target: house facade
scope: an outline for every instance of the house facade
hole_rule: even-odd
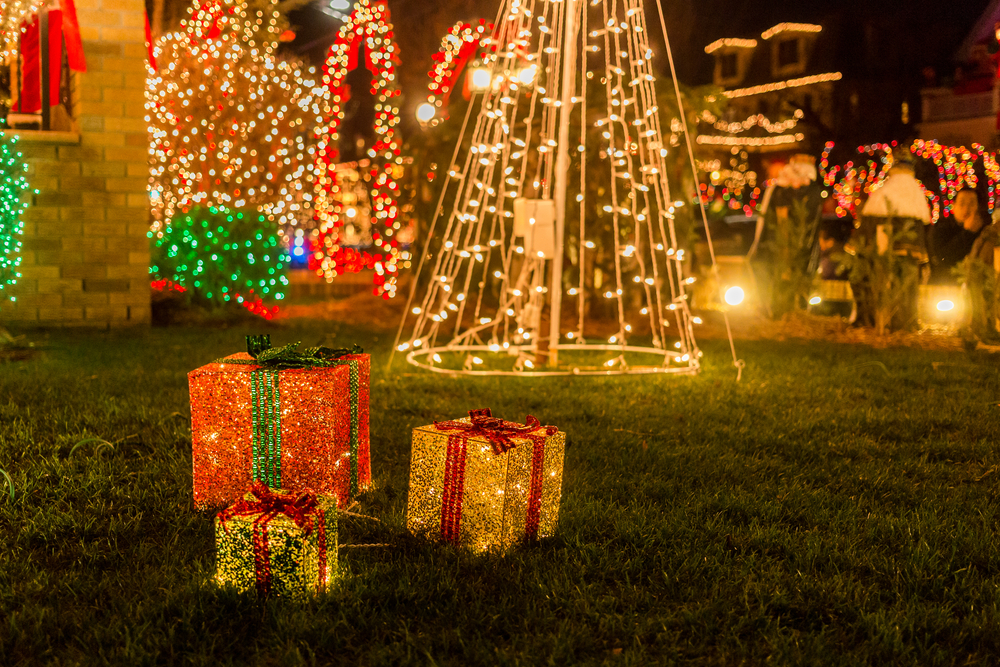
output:
[[[929,68],[924,72],[926,86],[921,91],[921,120],[919,134],[921,138],[935,140],[945,145],[968,146],[979,144],[990,149],[1000,148],[998,133],[1000,126],[1000,82],[997,75],[1000,58],[998,43],[1000,36],[1000,0],[992,0],[953,56],[951,69]]]
[[[74,13],[85,60],[84,71],[64,70],[66,96],[49,97],[50,113],[45,121],[40,114],[15,113],[11,118],[25,159],[30,187],[35,191],[24,219],[21,278],[12,291],[17,300],[0,307],[0,322],[23,327],[80,326],[106,328],[150,324],[149,250],[148,145],[145,100],[146,56],[144,0],[62,0],[63,46],[74,30],[64,15]],[[23,52],[17,64],[24,68]]]

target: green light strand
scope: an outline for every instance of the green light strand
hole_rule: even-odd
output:
[[[21,251],[24,228],[23,215],[28,206],[25,193],[29,192],[29,184],[24,174],[27,168],[21,153],[16,146],[17,136],[0,130],[0,305],[7,299],[17,300],[11,293],[14,286],[22,275],[19,270],[22,260]]]

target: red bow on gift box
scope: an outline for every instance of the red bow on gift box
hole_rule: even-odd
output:
[[[458,430],[463,431],[462,436],[466,439],[479,436],[486,438],[490,442],[495,455],[501,455],[517,446],[512,438],[526,438],[534,441],[543,436],[537,432],[543,429],[545,437],[553,435],[559,430],[555,426],[542,426],[537,418],[527,415],[526,424],[522,425],[493,417],[490,408],[469,410],[471,422],[455,421],[434,422],[435,427],[439,430]]]
[[[255,566],[256,586],[259,594],[267,595],[271,592],[272,578],[269,549],[268,524],[279,515],[287,516],[308,536],[314,529],[318,529],[319,569],[321,586],[326,584],[326,571],[327,551],[325,518],[316,495],[310,492],[303,492],[295,495],[275,493],[264,482],[256,482],[249,491],[256,499],[243,499],[219,513],[218,517],[225,529],[228,520],[234,517],[260,515],[254,522],[252,536]]]

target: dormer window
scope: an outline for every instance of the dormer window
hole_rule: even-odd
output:
[[[705,48],[706,53],[715,56],[715,70],[713,79],[715,84],[723,87],[740,84],[745,76],[757,42],[753,40],[734,38],[718,39]]]
[[[727,80],[738,78],[739,74],[738,61],[737,53],[732,52],[723,54],[719,58],[719,62],[720,72],[722,79]]]
[[[777,52],[777,65],[779,70],[783,71],[787,69],[796,67],[800,65],[801,57],[800,40],[796,38],[782,39],[776,44]]]
[[[771,52],[772,74],[776,77],[794,76],[805,72],[809,53],[813,47],[816,35],[822,31],[822,26],[813,24],[789,23],[780,23],[761,34],[761,38],[766,42],[771,41]]]

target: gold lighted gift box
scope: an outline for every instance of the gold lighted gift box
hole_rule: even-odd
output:
[[[300,598],[325,590],[336,574],[338,546],[337,529],[337,497],[272,490],[260,482],[244,498],[218,514],[216,521],[216,582],[221,585],[231,585],[242,592],[254,590],[261,596],[273,595]]]
[[[522,542],[553,535],[558,521],[566,434],[551,426],[542,426],[532,417],[523,425],[492,418],[489,410],[470,411],[470,418],[433,424],[413,429],[411,469],[407,519],[408,529],[415,534],[465,547],[477,552],[492,551],[503,553]]]

